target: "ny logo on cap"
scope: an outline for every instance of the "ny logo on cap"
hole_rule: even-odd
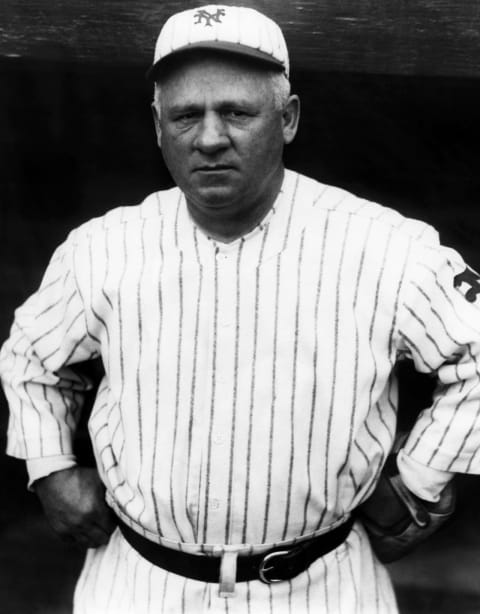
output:
[[[204,27],[212,26],[212,21],[215,21],[217,23],[221,23],[221,17],[225,16],[225,9],[217,9],[216,13],[212,14],[207,11],[208,10],[203,9],[199,9],[194,15],[196,19],[195,24],[200,24],[205,19]]]

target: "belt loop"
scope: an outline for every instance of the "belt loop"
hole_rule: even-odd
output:
[[[235,586],[238,551],[224,551],[222,555],[220,570],[219,585],[218,596],[224,598],[235,597]]]

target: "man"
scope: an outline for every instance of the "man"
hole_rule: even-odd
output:
[[[475,285],[459,255],[440,246],[433,228],[283,168],[282,149],[296,137],[300,100],[289,92],[287,50],[280,28],[265,16],[248,8],[209,6],[173,15],[159,34],[151,76],[155,83],[154,115],[159,145],[177,188],[152,194],[139,206],[116,209],[74,230],[53,256],[40,289],[19,310],[1,356],[3,379],[11,407],[8,453],[26,459],[31,481],[55,530],[90,547],[75,595],[75,613],[222,612],[342,612],[396,612],[396,604],[388,574],[373,553],[362,523],[351,523],[354,512],[375,488],[395,438],[397,394],[394,366],[399,357],[410,356],[419,371],[435,373],[440,381],[433,405],[421,415],[398,457],[398,467],[413,501],[433,510],[453,472],[479,471],[480,328],[477,308],[461,293],[463,278],[476,299]],[[71,451],[83,393],[90,386],[74,365],[100,356],[106,370],[88,423],[99,471],[78,467]]]

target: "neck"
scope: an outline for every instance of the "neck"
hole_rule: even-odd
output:
[[[187,206],[192,219],[198,227],[213,239],[226,243],[231,242],[247,234],[257,226],[265,217],[273,206],[282,185],[284,173],[283,167],[265,193],[251,206],[234,209],[228,206],[215,209],[208,209],[196,206],[187,199]]]

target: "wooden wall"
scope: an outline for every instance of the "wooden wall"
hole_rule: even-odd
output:
[[[389,74],[455,76],[478,76],[480,72],[478,60],[480,48],[480,5],[473,0],[419,0],[409,2],[393,0],[258,0],[233,2],[228,0],[224,4],[238,4],[256,7],[270,15],[282,25],[296,66],[313,68],[318,71],[333,70]],[[32,57],[96,63],[148,64],[153,40],[165,18],[178,10],[207,4],[208,0],[185,1],[121,0],[77,0],[73,3],[62,0],[3,0],[0,4],[0,57]]]

